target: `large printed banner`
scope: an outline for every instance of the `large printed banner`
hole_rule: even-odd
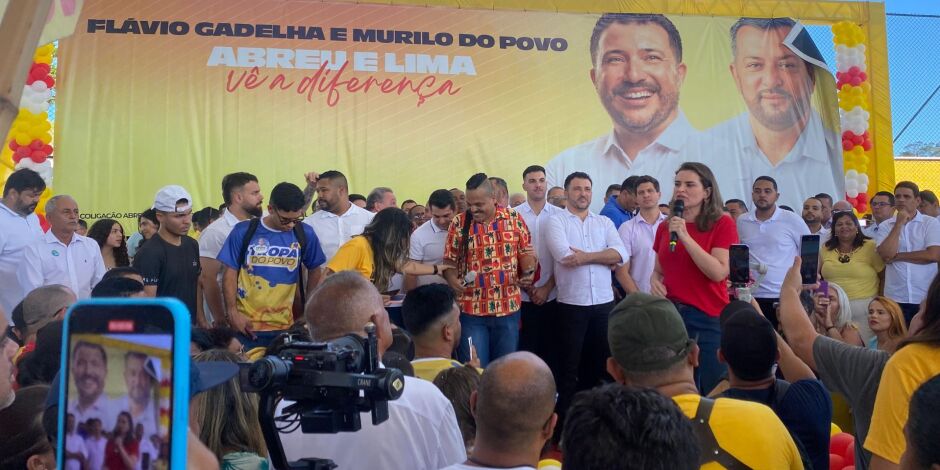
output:
[[[821,192],[843,196],[843,173],[835,85],[798,18],[769,21],[729,17],[597,15],[264,0],[144,1],[88,0],[74,36],[61,42],[55,172],[57,192],[75,195],[85,218],[130,218],[151,205],[154,192],[163,184],[178,183],[191,190],[199,207],[221,203],[220,177],[235,170],[256,173],[265,192],[282,180],[302,184],[304,171],[338,169],[349,177],[352,192],[366,193],[374,186],[391,186],[400,199],[424,200],[433,189],[461,186],[471,174],[481,171],[506,178],[515,189],[521,184],[521,171],[530,164],[544,164],[550,184],[560,186],[571,171],[586,171],[594,180],[593,210],[601,208],[604,188],[633,174],[649,174],[660,180],[664,203],[671,197],[674,171],[685,160],[708,164],[719,178],[721,197],[750,200],[750,183],[759,175],[773,176],[780,186],[781,202],[798,209],[805,197]]]

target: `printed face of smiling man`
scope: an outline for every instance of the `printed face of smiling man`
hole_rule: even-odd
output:
[[[643,22],[611,23],[600,35],[593,68],[590,74],[602,103],[611,117],[618,134],[628,134],[656,136],[662,133],[677,116],[678,110],[679,90],[686,74],[686,66],[681,61],[681,52],[675,49],[665,28],[653,22]]]

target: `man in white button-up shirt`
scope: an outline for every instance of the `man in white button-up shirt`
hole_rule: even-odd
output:
[[[563,415],[576,391],[598,385],[605,375],[605,365],[609,352],[606,339],[608,316],[614,305],[614,295],[611,280],[611,269],[628,259],[625,249],[611,219],[588,211],[593,194],[591,177],[581,172],[574,172],[565,179],[567,210],[550,218],[546,239],[549,250],[554,260],[554,274],[557,286],[559,345],[559,398],[558,411]]]
[[[564,150],[549,161],[546,174],[549,186],[560,186],[567,175],[576,171],[583,171],[593,176],[596,188],[606,188],[612,184],[618,184],[631,175],[650,175],[661,181],[672,181],[674,173],[681,163],[688,161],[704,162],[715,171],[725,197],[744,197],[730,188],[740,188],[740,169],[731,165],[720,165],[720,158],[727,158],[727,145],[694,129],[679,107],[679,91],[686,74],[686,67],[682,60],[682,45],[678,30],[670,20],[663,15],[607,13],[598,20],[591,39],[591,57],[593,66],[589,73],[601,102],[613,121],[613,131],[596,139]],[[605,203],[599,196],[589,207],[598,214]],[[663,201],[669,201],[672,194],[672,184],[662,188]]]
[[[627,254],[623,264],[616,269],[616,277],[620,284],[628,294],[639,292],[650,293],[650,280],[655,264],[656,254],[652,249],[657,228],[668,216],[659,210],[660,188],[659,182],[651,176],[645,175],[639,178],[636,183],[636,199],[640,210],[639,214],[619,227],[618,233],[624,245]]]
[[[787,272],[792,265],[794,257],[799,255],[802,236],[809,235],[810,231],[802,217],[792,212],[781,209],[776,204],[780,194],[775,180],[768,176],[760,176],[754,182],[752,188],[752,200],[756,210],[744,214],[736,220],[740,242],[748,246],[751,259],[767,266],[767,272],[757,289],[751,293],[776,330],[778,324],[774,303],[779,301],[780,289]],[[751,277],[757,280],[758,274],[752,271]]]
[[[42,193],[46,187],[45,183],[38,173],[29,169],[20,169],[11,174],[5,183],[2,200],[0,200],[0,279],[4,286],[0,290],[0,309],[9,314],[13,309],[26,295],[17,280],[17,271],[22,268],[26,247],[43,236],[43,232],[38,217],[34,212]]]
[[[895,205],[895,199],[893,193],[886,191],[880,191],[871,197],[870,203],[872,215],[872,221],[865,227],[862,230],[865,235],[875,240],[876,245],[880,245],[892,228],[884,223],[894,217]]]
[[[521,326],[518,349],[533,352],[541,358],[557,373],[557,308],[553,259],[547,243],[547,235],[549,220],[556,214],[564,213],[566,211],[546,202],[546,197],[548,186],[544,167],[533,165],[526,168],[523,173],[523,188],[526,193],[526,201],[514,208],[523,218],[530,232],[532,245],[536,251],[540,268],[539,278],[530,288],[522,289]]]
[[[313,227],[328,262],[335,255],[341,245],[347,242],[353,237],[362,233],[364,229],[372,220],[374,213],[359,207],[349,201],[348,184],[346,177],[340,171],[328,171],[319,175],[316,179],[316,186],[318,210],[303,221]]]
[[[100,249],[96,241],[77,234],[79,211],[76,201],[69,195],[58,195],[49,199],[45,205],[46,218],[50,225],[49,231],[26,247],[24,262],[21,269],[17,273],[21,288],[27,293],[41,286],[53,284],[60,284],[69,287],[79,299],[89,298],[93,287],[102,279],[106,271]]]
[[[429,197],[427,208],[432,218],[425,222],[412,232],[410,240],[410,259],[419,263],[438,265],[443,262],[444,251],[448,230],[456,211],[456,203],[451,192],[444,189],[437,189]],[[403,284],[406,292],[411,290],[418,286],[434,283],[446,284],[448,282],[440,275],[428,275],[418,276],[405,274]]]
[[[779,184],[781,197],[780,204],[796,207],[807,196],[821,192],[838,195],[843,194],[843,171],[841,139],[836,133],[825,128],[821,116],[812,107],[812,95],[817,81],[827,71],[816,62],[804,60],[813,56],[790,45],[788,34],[795,34],[803,28],[788,18],[740,18],[731,29],[732,61],[730,71],[748,111],[715,126],[709,133],[719,139],[731,143],[734,161],[727,161],[725,165],[742,169],[742,182],[747,185],[761,175],[772,176]],[[727,185],[721,181],[721,194],[726,194]]]
[[[917,207],[920,202],[918,185],[909,181],[901,181],[894,187],[897,215],[879,226],[890,230],[887,236],[878,247],[878,253],[886,263],[884,294],[899,304],[909,325],[921,302],[925,297],[929,286],[938,273],[937,263],[940,262],[940,222],[935,218],[919,213]]]
[[[213,319],[222,319],[224,315],[223,296],[221,288],[222,272],[222,264],[216,259],[227,237],[238,222],[254,217],[261,217],[263,213],[263,196],[256,176],[242,171],[224,176],[222,182],[222,195],[226,207],[219,218],[212,223],[202,232],[198,241],[199,247],[200,263],[202,267],[200,278],[208,311]]]

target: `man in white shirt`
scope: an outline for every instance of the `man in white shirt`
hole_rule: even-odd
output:
[[[293,432],[279,434],[286,456],[289,461],[310,457],[332,459],[340,468],[361,469],[397,468],[419,470],[435,470],[466,460],[466,452],[453,407],[448,399],[430,382],[406,376],[404,390],[399,398],[388,403],[389,419],[377,426],[372,424],[369,412],[361,415],[361,430],[349,433],[307,435],[297,427]],[[373,284],[355,272],[344,271],[328,276],[312,295],[306,305],[305,316],[313,341],[331,341],[349,334],[365,336],[364,327],[370,323],[375,325],[380,357],[392,343],[391,325],[380,294]]]
[[[553,215],[563,213],[563,210],[547,202],[546,195],[548,187],[545,169],[538,165],[532,165],[523,170],[523,188],[526,193],[526,201],[514,208],[523,218],[529,230],[532,245],[536,251],[540,269],[539,278],[531,287],[522,289],[521,324],[519,343],[520,350],[533,352],[545,361],[553,371],[557,370],[557,308],[554,272],[554,262],[547,244],[547,233],[549,220]]]
[[[104,392],[104,387],[108,373],[106,352],[100,344],[83,341],[78,341],[73,347],[70,357],[70,369],[77,395],[74,400],[70,398],[67,412],[73,414],[79,423],[87,421],[92,418],[96,418],[100,420],[104,429],[112,429],[115,423],[116,416],[112,402]]]
[[[826,229],[823,224],[823,204],[821,200],[815,197],[810,197],[803,202],[802,218],[810,233],[820,235],[821,243],[828,239],[829,235],[829,229]]]
[[[779,209],[776,204],[780,196],[776,181],[770,176],[760,176],[753,182],[752,199],[755,210],[739,217],[736,221],[740,242],[748,246],[751,259],[766,266],[767,271],[758,287],[751,293],[770,322],[776,330],[778,325],[774,303],[779,301],[780,289],[787,272],[792,265],[793,259],[800,254],[801,236],[810,234],[810,230],[801,217],[792,212]],[[753,271],[750,276],[756,280],[759,275]]]
[[[364,229],[372,220],[374,213],[353,204],[349,201],[348,192],[348,183],[346,177],[338,171],[331,170],[315,176],[318,210],[303,221],[313,227],[328,262],[336,253],[341,245],[347,242],[353,237],[362,233]]]
[[[397,199],[392,189],[387,187],[376,187],[368,194],[366,202],[366,210],[376,213],[388,207],[397,207]]]
[[[919,304],[926,296],[928,288],[938,273],[937,263],[940,262],[940,222],[935,218],[919,213],[917,207],[920,202],[918,185],[909,181],[902,181],[897,183],[894,190],[897,212],[896,217],[884,222],[883,227],[891,231],[878,247],[878,253],[886,263],[884,295],[899,303],[908,324],[919,309]]]
[[[894,217],[895,207],[895,198],[893,193],[886,191],[880,191],[871,197],[870,203],[872,215],[872,222],[867,226],[863,228],[863,234],[875,240],[876,245],[879,245],[887,236],[890,231],[889,227],[882,225],[887,221]]]
[[[76,428],[75,415],[69,413],[66,418],[65,457],[64,470],[82,470],[83,467],[87,467],[88,457],[88,453],[83,438],[75,432]]]
[[[611,270],[628,259],[626,251],[612,221],[589,210],[592,194],[592,180],[586,173],[574,172],[564,180],[568,206],[564,212],[553,216],[548,224],[547,243],[554,261],[554,274],[558,291],[559,373],[556,379],[559,386],[558,412],[563,416],[575,392],[599,385],[605,376],[605,362],[609,354],[606,338],[608,316],[614,305],[614,296],[611,280]]]
[[[601,102],[612,119],[613,129],[611,133],[563,151],[551,159],[546,166],[548,186],[559,186],[568,174],[579,170],[594,176],[596,187],[602,188],[621,183],[627,176],[648,174],[662,181],[672,181],[676,170],[684,161],[699,161],[708,164],[717,174],[724,196],[729,197],[742,197],[730,188],[739,188],[740,169],[730,165],[717,165],[718,158],[728,158],[714,138],[695,130],[679,108],[679,91],[686,74],[686,66],[682,61],[681,39],[675,25],[663,15],[614,13],[606,13],[598,20],[591,38],[592,67],[590,75]],[[599,213],[604,204],[601,197],[590,205],[592,212]],[[666,202],[672,197],[672,185],[662,188],[662,196]]]
[[[456,203],[451,192],[444,189],[437,189],[430,195],[427,207],[431,215],[431,219],[425,222],[412,232],[410,240],[410,259],[416,262],[435,265],[443,263],[444,248],[449,227],[456,212]],[[434,283],[446,284],[447,282],[444,278],[438,275],[425,275],[419,276],[404,274],[403,289],[406,293],[418,286]]]
[[[725,165],[742,169],[745,183],[749,183],[762,175],[773,177],[781,189],[781,204],[796,207],[804,197],[823,191],[833,194],[843,194],[843,169],[841,140],[837,134],[825,128],[821,117],[812,107],[812,95],[817,79],[822,79],[822,73],[827,73],[814,45],[815,54],[796,48],[790,40],[803,29],[790,18],[741,18],[731,27],[732,62],[729,69],[748,111],[714,127],[708,133],[723,141],[731,142],[735,161],[726,161]],[[722,181],[721,192],[725,195],[726,185]]]
[[[159,420],[158,406],[154,396],[154,390],[157,380],[159,365],[157,360],[139,352],[130,351],[125,354],[123,377],[127,392],[126,396],[121,397],[116,400],[116,409],[130,412],[135,426],[142,425],[144,434],[148,436],[152,434],[161,434],[158,424]]]
[[[86,431],[85,445],[87,452],[87,468],[93,470],[102,468],[104,460],[107,439],[102,432],[102,423],[100,419],[92,418],[85,423]]]
[[[34,212],[42,193],[47,186],[38,173],[29,169],[20,169],[11,174],[4,185],[3,196],[0,202],[0,278],[4,284],[0,291],[0,308],[5,312],[12,312],[15,306],[25,297],[26,293],[17,281],[17,273],[22,267],[27,246],[43,236],[43,232],[38,217]]]
[[[645,175],[638,178],[636,185],[636,199],[640,210],[637,216],[626,222],[618,228],[618,233],[623,243],[627,255],[623,264],[617,267],[615,274],[618,281],[628,295],[637,292],[650,293],[650,280],[655,264],[656,255],[652,248],[657,228],[668,216],[659,210],[660,190],[659,182],[651,176]]]
[[[238,222],[255,217],[261,217],[263,213],[262,207],[263,197],[257,177],[249,173],[237,172],[226,175],[222,181],[222,194],[225,207],[220,217],[209,225],[201,234],[198,241],[201,270],[200,277],[208,313],[212,319],[222,319],[225,313],[221,286],[222,274],[222,264],[216,259],[227,237]]]
[[[556,388],[550,368],[540,359],[529,352],[516,352],[503,357],[491,363],[483,373],[478,389],[470,394],[470,408],[476,423],[476,435],[472,453],[464,463],[450,466],[443,470],[511,469],[516,470],[533,469],[538,466],[542,449],[553,434],[559,417],[554,412]]]
[[[93,287],[101,280],[106,271],[100,248],[95,240],[77,234],[79,211],[76,201],[68,195],[58,195],[49,199],[45,204],[46,218],[50,226],[49,231],[27,246],[23,265],[17,274],[21,288],[27,293],[41,286],[53,284],[60,284],[69,287],[79,299],[89,298]]]

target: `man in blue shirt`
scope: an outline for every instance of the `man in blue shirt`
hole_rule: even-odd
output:
[[[599,214],[605,216],[614,222],[615,228],[619,229],[621,224],[632,219],[636,206],[635,197],[636,181],[640,177],[634,174],[623,181],[619,194],[611,194],[606,203]]]

